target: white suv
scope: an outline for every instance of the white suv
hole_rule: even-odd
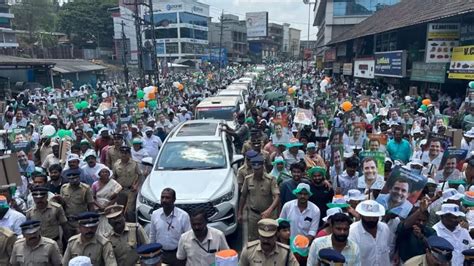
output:
[[[216,120],[193,120],[179,124],[168,136],[158,154],[153,170],[144,182],[138,194],[137,207],[137,219],[143,225],[150,223],[151,213],[160,207],[160,197],[163,189],[168,187],[176,190],[176,206],[188,212],[198,208],[205,208],[210,226],[220,230],[227,235],[232,234],[237,229],[238,187],[233,164],[242,161],[242,156],[234,155],[232,142],[220,128],[224,121]]]

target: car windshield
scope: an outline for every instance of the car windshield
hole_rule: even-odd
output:
[[[223,144],[218,141],[190,141],[188,142],[169,142],[164,145],[162,153],[161,153],[155,170],[185,170],[202,169],[200,170],[209,169],[221,169],[226,167],[226,159]]]
[[[233,107],[223,107],[221,108],[201,108],[197,109],[196,115],[196,119],[215,119],[228,121],[232,121],[234,118],[235,108]]]

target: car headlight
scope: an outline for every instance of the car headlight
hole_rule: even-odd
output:
[[[148,199],[141,194],[140,193],[138,199],[140,203],[147,205],[151,207],[153,207],[159,205],[159,204],[149,199]]]
[[[235,188],[233,184],[230,192],[229,192],[218,198],[212,201],[213,206],[215,206],[224,202],[230,201],[233,198],[234,194],[234,190]]]

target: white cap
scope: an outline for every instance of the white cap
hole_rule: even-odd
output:
[[[67,162],[74,160],[80,160],[80,157],[76,154],[73,153],[69,154],[67,158]]]
[[[459,200],[463,198],[464,196],[464,195],[460,193],[454,188],[449,188],[445,190],[444,190],[442,194],[443,202],[445,202],[449,200]]]
[[[362,201],[366,199],[366,197],[360,190],[356,189],[350,189],[344,197],[345,197],[346,201],[352,200],[357,201]]]
[[[308,149],[312,148],[316,148],[316,144],[314,142],[311,142],[307,143],[306,149],[307,148]]]
[[[441,210],[436,212],[436,215],[440,215],[451,214],[458,217],[464,217],[465,215],[460,209],[459,205],[448,203],[445,204],[442,204],[441,209]]]
[[[366,200],[359,203],[356,208],[356,212],[363,216],[370,217],[381,217],[385,215],[385,209],[382,205],[377,202],[373,200]]]
[[[338,213],[343,213],[342,209],[338,207],[333,207],[335,208],[329,208],[326,213],[326,217],[325,217],[321,219],[325,222],[327,222],[328,219],[332,216]]]
[[[92,263],[90,258],[85,256],[78,256],[76,257],[75,257],[70,260],[68,265],[71,266],[92,266]]]

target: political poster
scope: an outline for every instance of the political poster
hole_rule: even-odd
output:
[[[388,136],[385,134],[376,134],[370,133],[372,134],[368,134],[369,141],[370,140],[378,140],[381,145],[386,145],[388,141]]]
[[[331,147],[330,161],[330,165],[332,166],[334,165],[335,157],[338,156],[339,156],[340,160],[343,161],[344,149],[344,145],[342,144],[332,144]]]
[[[444,151],[442,159],[438,170],[440,170],[444,169],[448,161],[453,161],[455,164],[455,168],[460,171],[462,171],[462,170],[468,151],[464,149],[448,148],[448,149]]]
[[[391,174],[386,181],[385,186],[377,197],[376,201],[383,205],[389,213],[391,213],[403,218],[407,217],[425,186],[427,182],[427,177],[411,172],[410,170],[397,165],[392,170]]]
[[[433,140],[439,140],[441,141],[441,145],[443,150],[446,150],[453,145],[453,138],[452,136],[448,136],[436,133],[430,132],[428,135],[428,143],[429,143]]]
[[[312,110],[297,108],[295,113],[294,122],[294,123],[306,125],[311,125],[315,120]]]
[[[377,152],[365,151],[361,151],[359,155],[360,160],[362,161],[366,158],[373,158],[376,162],[378,175],[383,176],[384,176],[385,160],[385,154],[382,152]]]
[[[259,37],[266,37],[268,33],[268,12],[249,12],[247,13],[246,14],[246,20],[247,36],[248,38]]]

